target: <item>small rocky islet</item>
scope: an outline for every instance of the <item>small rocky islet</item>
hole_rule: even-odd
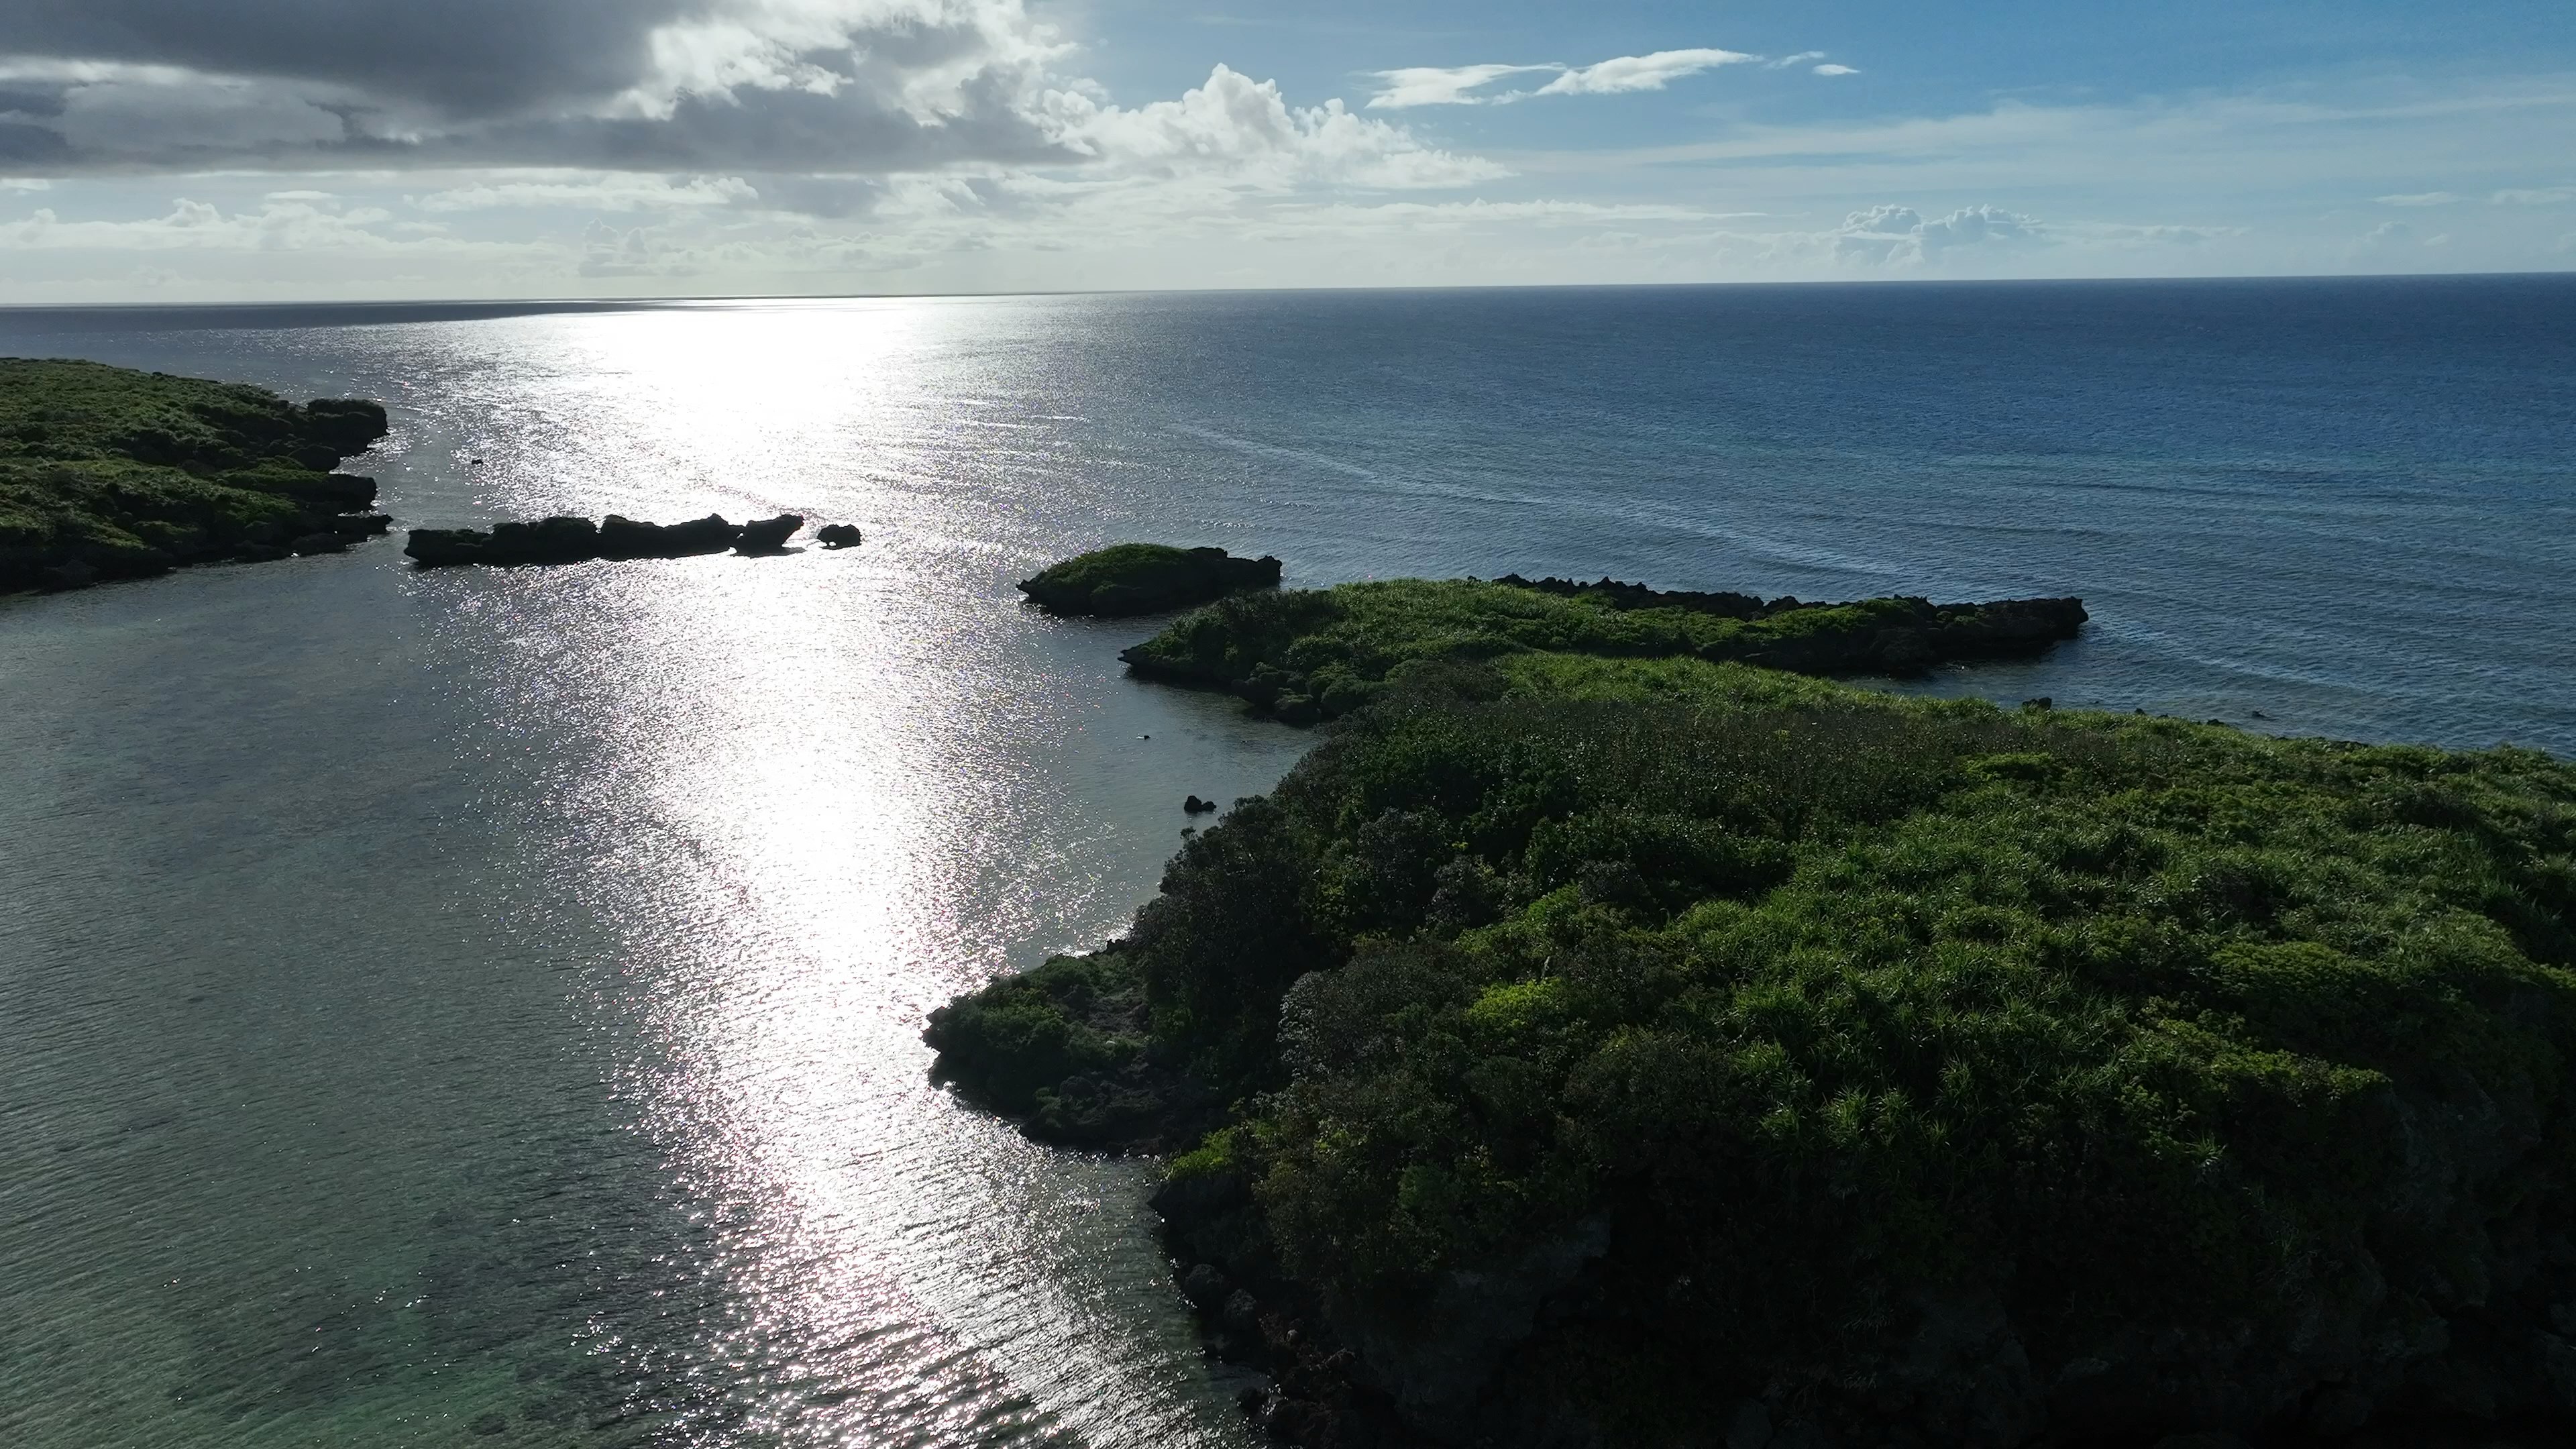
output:
[[[1218,547],[1181,547],[1148,543],[1123,543],[1086,553],[1052,565],[1016,587],[1044,612],[1061,616],[1128,617],[1189,608],[1244,591],[1277,588],[1282,576],[1282,562],[1275,557],[1237,558]]]
[[[1190,834],[1125,936],[966,994],[930,1015],[935,1077],[1048,1142],[1168,1157],[1155,1198],[1177,1282],[1216,1354],[1267,1374],[1243,1399],[1270,1440],[1305,1445],[1718,1446],[1740,1449],[2541,1445],[2576,1435],[2576,773],[2548,754],[2286,740],[2175,719],[1898,697],[1827,680],[2034,654],[2081,630],[2080,601],[1805,603],[1509,577],[1226,596],[1122,655],[1136,674],[1229,691],[1282,720],[1338,723],[1277,787]]]

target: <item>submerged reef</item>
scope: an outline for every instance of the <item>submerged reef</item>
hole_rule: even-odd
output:
[[[84,361],[0,359],[0,592],[78,587],[100,581],[158,575],[176,567],[219,561],[263,561],[340,549],[386,531],[389,520],[373,512],[375,480],[333,471],[343,459],[364,452],[388,431],[385,411],[373,401],[323,399],[299,406],[261,388],[137,371]]]
[[[1052,566],[1017,587],[1041,608],[1051,614],[1119,617],[1170,611],[1195,606],[1241,591],[1276,588],[1283,568],[1278,558],[1234,558],[1218,547],[1183,548],[1130,542],[1087,553]]]
[[[2079,598],[1938,605],[1910,596],[1821,605],[1732,594],[1664,593],[1607,580],[1588,585],[1509,577],[1499,580],[1393,580],[1234,598],[1189,615],[1119,656],[1139,676],[1229,691],[1293,724],[1336,718],[1364,705],[1406,670],[1448,661],[1537,652],[1742,662],[1810,674],[1910,676],[1950,662],[2034,656],[2078,634],[2087,617]]]
[[[576,516],[555,516],[536,521],[500,524],[488,532],[462,529],[417,529],[410,532],[404,552],[423,568],[465,565],[517,566],[611,559],[669,558],[734,551],[751,554],[779,552],[805,521],[801,515],[787,514],[736,525],[718,515],[670,525],[641,522],[612,514],[600,523]]]
[[[1173,1154],[1157,1197],[1180,1282],[1216,1350],[1272,1375],[1248,1400],[1273,1440],[1310,1445],[1979,1446],[2208,1444],[2427,1444],[2455,1429],[2576,1431],[2576,768],[2547,755],[2282,740],[2178,720],[1900,698],[1700,653],[1715,638],[1653,616],[1773,619],[1482,583],[1377,587],[1448,627],[1354,631],[1371,608],[1302,595],[1220,604],[1161,637],[1260,639],[1253,658],[1375,684],[1276,789],[1190,835],[1124,938],[965,995],[930,1018],[937,1074],[1045,1140]]]

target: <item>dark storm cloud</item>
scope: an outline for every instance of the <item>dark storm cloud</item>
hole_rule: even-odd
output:
[[[176,67],[236,75],[325,82],[462,118],[499,116],[548,103],[608,96],[638,80],[650,63],[649,36],[660,25],[708,11],[702,0],[12,0],[0,9],[0,54]]]
[[[49,118],[61,115],[64,108],[63,87],[27,88],[0,86],[0,114],[14,113],[24,117]]]
[[[648,170],[726,169],[880,171],[973,160],[1026,161],[1064,157],[1021,107],[1040,46],[1014,0],[812,0],[786,15],[751,0],[0,0],[0,160],[59,172],[263,166],[566,166]],[[662,74],[656,33],[672,41],[675,63],[699,74]],[[936,101],[923,103],[913,82],[934,71]]]

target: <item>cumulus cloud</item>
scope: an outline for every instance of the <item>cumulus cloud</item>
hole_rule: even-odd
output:
[[[1050,92],[1048,114],[1066,145],[1116,172],[1163,175],[1220,174],[1233,186],[1283,191],[1299,185],[1343,185],[1387,189],[1457,186],[1508,174],[1491,162],[1426,146],[1401,127],[1353,114],[1337,99],[1309,109],[1288,106],[1275,81],[1256,82],[1220,63],[1205,83],[1176,99],[1130,109],[1099,104],[1081,92]]]
[[[1397,109],[1433,105],[1465,105],[1503,103],[1541,96],[1630,93],[1663,89],[1674,81],[1722,66],[1762,62],[1761,56],[1713,48],[1693,48],[1614,58],[1582,67],[1555,63],[1533,65],[1483,64],[1453,67],[1413,67],[1374,73],[1381,86],[1366,104],[1371,109]],[[1554,78],[1534,89],[1485,94],[1483,88],[1508,75],[1549,72]],[[1791,61],[1807,60],[1823,52],[1806,52]]]
[[[1834,256],[1841,261],[1893,267],[1926,266],[1968,254],[2002,251],[2032,245],[2044,239],[2043,226],[2034,218],[1988,205],[1965,207],[1938,218],[1927,218],[1910,206],[1882,204],[1849,215],[1832,235]]]

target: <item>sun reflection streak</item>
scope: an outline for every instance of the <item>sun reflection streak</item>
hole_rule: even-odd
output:
[[[642,1034],[624,1089],[666,1154],[672,1190],[702,1208],[711,1272],[725,1280],[693,1324],[705,1400],[681,1393],[670,1412],[691,1443],[736,1443],[744,1432],[811,1444],[1232,1443],[1244,1435],[1208,1387],[1147,1236],[1140,1167],[1053,1153],[967,1112],[929,1085],[919,1031],[925,1011],[1033,944],[1098,938],[1134,903],[1111,895],[1054,763],[1093,740],[1015,632],[1045,627],[994,597],[972,507],[935,514],[948,529],[861,552],[578,566],[521,584],[517,707],[598,736],[597,773],[562,785],[570,891],[589,901],[634,943],[623,971],[594,992],[604,1019]],[[803,510],[871,522],[943,487],[1007,512],[1011,460],[1044,459],[1042,439],[1003,452],[980,439],[961,470],[948,440],[976,376],[954,372],[956,317],[924,303],[545,322],[568,334],[528,442],[501,471],[500,514]]]

